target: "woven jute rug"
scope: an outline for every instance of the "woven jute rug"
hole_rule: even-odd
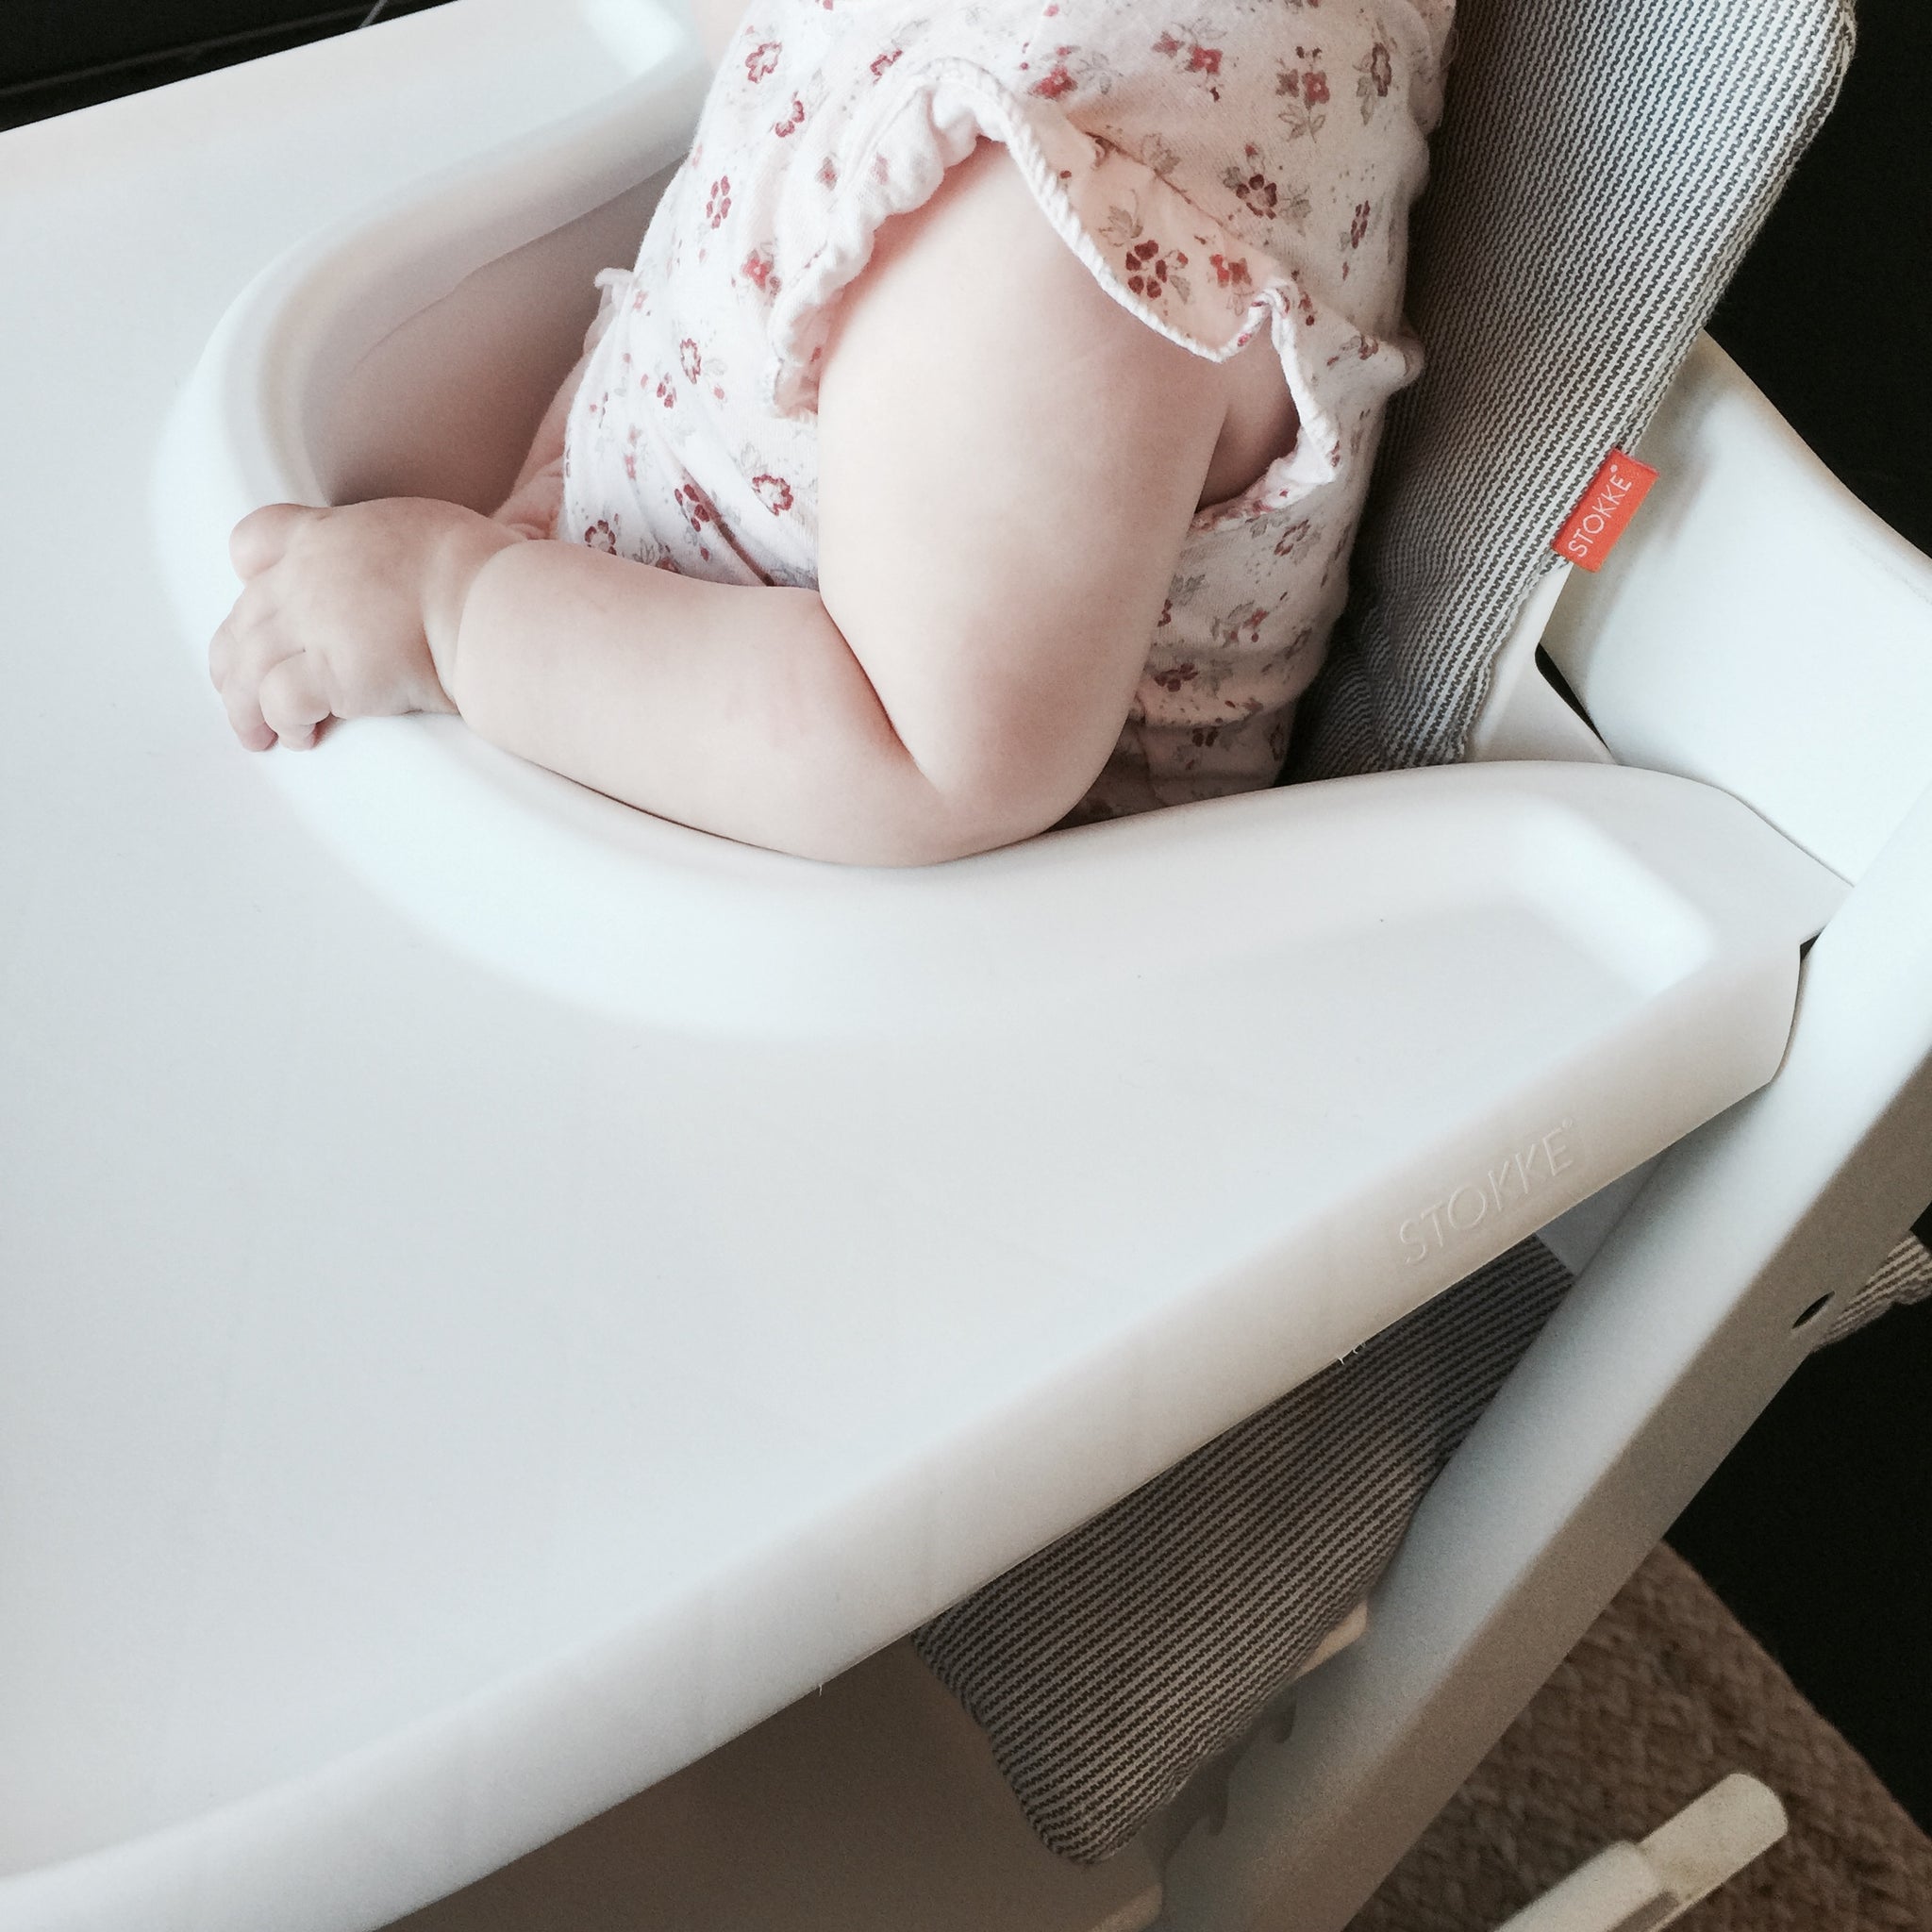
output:
[[[1781,1796],[1791,1818],[1788,1838],[1678,1923],[1697,1932],[1932,1932],[1932,1845],[1844,1739],[1824,1721],[1684,1561],[1659,1546],[1353,1924],[1350,1932],[1487,1932],[1612,1840],[1641,1838],[1734,1769],[1754,1773]]]

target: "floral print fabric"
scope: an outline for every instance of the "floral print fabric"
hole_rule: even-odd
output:
[[[1268,785],[1280,768],[1295,699],[1314,675],[1345,595],[1347,560],[1385,401],[1421,364],[1400,318],[1407,210],[1424,177],[1452,0],[1207,0],[1181,15],[1163,0],[757,0],[712,85],[691,153],[663,194],[632,272],[606,271],[596,345],[568,419],[559,535],[668,569],[741,584],[816,585],[816,375],[840,294],[862,271],[881,223],[923,204],[982,137],[1003,142],[1053,227],[1108,292],[1146,324],[1200,355],[1222,360],[1268,330],[1302,422],[1294,448],[1233,500],[1202,508],[1190,527],[1119,744],[1079,815],[1107,816]]]

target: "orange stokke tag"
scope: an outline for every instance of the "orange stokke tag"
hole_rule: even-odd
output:
[[[1659,474],[1618,449],[1612,449],[1565,525],[1553,541],[1552,549],[1590,573],[1598,570]]]

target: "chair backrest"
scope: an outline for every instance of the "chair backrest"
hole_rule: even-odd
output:
[[[1307,778],[1458,759],[1497,652],[1537,583],[1558,563],[1549,542],[1611,448],[1634,444],[1837,93],[1854,40],[1851,0],[1458,0],[1457,50],[1428,190],[1417,210],[1407,299],[1428,359],[1423,378],[1394,403],[1356,558],[1354,591],[1326,671],[1305,705],[1291,772]]]

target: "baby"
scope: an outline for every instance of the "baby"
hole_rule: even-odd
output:
[[[717,834],[808,857],[869,864],[925,863],[1002,845],[1055,825],[1268,785],[1280,770],[1294,702],[1314,674],[1346,591],[1346,563],[1386,398],[1420,366],[1399,322],[1407,208],[1423,181],[1452,0],[697,0],[716,75],[690,156],[660,201],[632,274],[609,271],[586,355],[551,405],[510,498],[493,517],[419,498],[318,510],[275,504],[242,520],[230,545],[244,589],[210,647],[210,672],[243,744],[307,746],[328,717],[455,710],[486,739],[636,807]]]

